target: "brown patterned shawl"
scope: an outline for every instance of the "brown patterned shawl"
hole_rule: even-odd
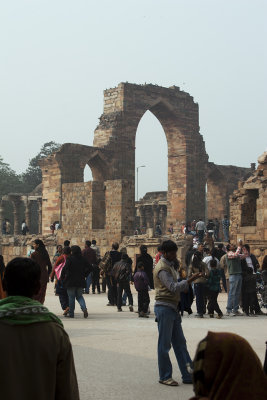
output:
[[[194,390],[197,398],[201,398],[205,397],[212,400],[267,400],[267,379],[260,361],[258,357],[247,341],[238,335],[230,333],[220,333],[208,332],[207,337],[199,343],[194,362]]]

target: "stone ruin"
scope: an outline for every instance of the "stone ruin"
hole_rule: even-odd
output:
[[[267,150],[258,159],[258,168],[247,180],[239,182],[238,189],[234,191],[230,198],[230,217],[231,225],[230,229],[231,235],[231,240],[237,243],[238,239],[242,239],[244,243],[249,244],[254,254],[262,260],[267,253]]]
[[[199,109],[192,96],[175,86],[167,88],[151,84],[139,85],[121,82],[117,87],[104,91],[104,110],[94,134],[93,146],[66,143],[58,151],[40,162],[42,173],[42,201],[38,208],[41,212],[41,232],[44,236],[50,233],[50,224],[59,220],[62,228],[57,233],[57,239],[60,244],[66,239],[71,239],[72,243],[83,245],[85,239],[96,239],[101,248],[108,248],[113,240],[121,242],[124,236],[134,235],[137,207],[140,220],[147,218],[147,227],[153,227],[160,214],[165,226],[172,223],[177,233],[183,222],[205,217],[221,219],[225,213],[229,212],[229,195],[237,186],[239,180],[247,178],[251,173],[251,168],[217,165],[208,161],[203,138],[199,131]],[[135,138],[138,125],[144,113],[149,110],[159,120],[165,132],[168,150],[168,189],[164,199],[156,199],[150,204],[135,204]],[[84,171],[86,164],[91,168],[93,180],[89,182],[84,182]],[[206,197],[208,203],[206,212]]]
[[[153,113],[160,122],[165,132],[168,148],[168,191],[166,195],[166,224],[173,223],[178,231],[181,223],[205,216],[206,198],[206,183],[208,188],[208,217],[222,217],[228,210],[228,196],[237,185],[239,178],[249,176],[251,169],[228,166],[220,166],[209,162],[202,136],[199,132],[199,109],[192,97],[175,86],[168,88],[152,85],[138,85],[121,82],[117,87],[104,91],[104,110],[94,134],[94,146],[88,146],[66,143],[55,153],[41,162],[43,181],[42,220],[42,234],[49,233],[50,224],[54,221],[60,221],[62,228],[60,238],[71,238],[78,241],[89,237],[94,238],[104,246],[114,240],[120,242],[124,236],[133,234],[135,227],[135,139],[137,128],[141,118],[147,110]],[[83,173],[86,165],[92,169],[93,181],[84,183]]]

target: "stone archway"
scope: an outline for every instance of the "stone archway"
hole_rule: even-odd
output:
[[[104,112],[100,119],[100,123],[95,132],[94,146],[112,149],[114,154],[116,147],[120,149],[119,153],[115,155],[113,162],[114,174],[113,178],[125,179],[130,183],[127,196],[134,210],[135,145],[135,135],[140,120],[146,111],[152,112],[161,124],[164,130],[168,146],[168,193],[167,197],[168,211],[167,221],[178,224],[185,220],[190,220],[204,214],[205,206],[205,183],[207,156],[203,139],[199,132],[198,106],[190,95],[176,87],[166,88],[150,85],[121,84],[116,88],[104,91]]]

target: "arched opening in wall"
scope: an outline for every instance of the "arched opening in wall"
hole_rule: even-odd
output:
[[[83,174],[84,178],[83,181],[86,182],[93,181],[92,171],[90,167],[86,164],[86,165],[84,169],[84,176]]]
[[[87,163],[84,169],[84,183],[87,183],[87,185],[84,185],[84,193],[86,193],[85,197],[86,197],[89,202],[90,198],[91,209],[92,229],[104,229],[105,225],[106,214],[105,191],[104,182],[98,180],[97,168],[92,167],[91,169]],[[87,208],[88,204],[86,204],[84,208],[84,212],[88,214],[88,210]],[[96,174],[96,181],[93,178],[92,168],[94,173],[94,177]]]
[[[140,120],[136,134],[135,149],[135,188],[136,210],[136,219],[135,224],[142,232],[149,228],[154,228],[154,232],[157,233],[158,225],[161,231],[164,231],[166,226],[167,204],[168,176],[168,147],[165,133],[161,124],[157,118],[148,110]]]

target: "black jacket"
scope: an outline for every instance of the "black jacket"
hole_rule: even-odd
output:
[[[86,287],[86,278],[91,271],[91,266],[83,257],[79,257],[71,255],[71,256],[67,258],[66,263],[62,271],[61,275],[61,279],[65,288],[69,288],[73,287],[82,288]]]

